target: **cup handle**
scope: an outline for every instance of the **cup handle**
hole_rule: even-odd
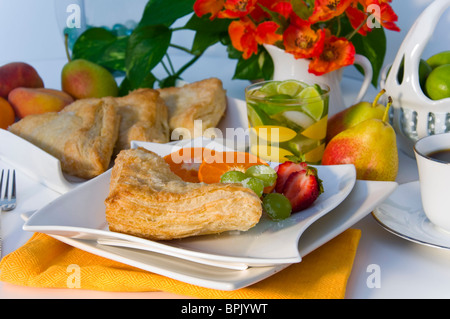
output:
[[[355,54],[355,59],[354,64],[361,66],[364,72],[364,80],[361,87],[356,99],[352,105],[358,103],[362,100],[366,93],[372,81],[373,73],[373,71],[372,66],[370,62],[365,56],[357,54]]]

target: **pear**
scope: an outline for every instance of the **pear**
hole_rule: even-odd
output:
[[[108,96],[112,96],[114,97],[118,95],[118,86],[116,81],[112,74],[108,70],[101,66],[85,59],[76,59],[68,62],[62,69],[61,80],[63,91],[71,95],[74,99],[91,98],[100,98]]]
[[[327,125],[327,132],[326,141],[327,143],[335,136],[339,133],[365,120],[373,118],[382,119],[385,111],[385,106],[377,102],[385,92],[384,88],[378,94],[372,103],[365,101],[360,102],[336,114],[329,119]]]
[[[324,151],[322,161],[322,165],[354,164],[356,169],[357,179],[364,180],[391,181],[395,181],[398,173],[398,154],[395,131],[387,121],[388,111],[393,100],[389,96],[389,101],[382,120],[374,118],[366,120],[336,135],[327,145]]]

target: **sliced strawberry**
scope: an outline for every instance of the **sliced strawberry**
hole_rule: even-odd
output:
[[[291,173],[301,171],[306,169],[308,165],[304,162],[297,163],[289,161],[287,161],[281,164],[275,169],[277,173],[277,179],[275,189],[276,192],[280,193],[283,191],[285,183],[289,177]]]
[[[286,181],[282,192],[289,200],[291,203],[293,212],[301,211],[309,207],[318,197],[323,191],[322,181],[318,178],[316,169],[311,167],[307,167],[307,169],[291,173],[289,177]]]

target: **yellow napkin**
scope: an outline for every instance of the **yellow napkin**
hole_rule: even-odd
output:
[[[0,280],[13,284],[33,287],[56,288],[64,288],[79,283],[81,289],[108,291],[135,292],[144,291],[163,291],[186,296],[208,299],[218,298],[229,299],[237,298],[242,299],[301,299],[331,299],[344,298],[347,281],[351,271],[356,251],[361,234],[361,230],[349,229],[340,235],[306,256],[300,263],[294,264],[274,275],[264,280],[247,287],[233,291],[223,291],[205,288],[185,283],[101,257],[92,254],[63,243],[47,235],[40,233],[35,233],[25,245],[4,257],[0,264]],[[79,281],[73,281],[75,272],[69,265],[78,265],[80,271]]]

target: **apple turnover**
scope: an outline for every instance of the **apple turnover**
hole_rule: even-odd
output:
[[[186,135],[181,129],[179,133],[184,139],[189,138],[194,138],[194,127],[195,121],[200,120],[202,125],[200,133],[203,133],[206,129],[216,127],[225,113],[227,105],[226,92],[223,87],[221,80],[213,77],[203,80],[187,84],[181,87],[173,87],[158,89],[169,110],[169,125],[171,131],[182,128],[188,130]]]
[[[153,240],[167,240],[199,235],[214,234],[226,231],[237,230],[246,231],[258,223],[262,213],[261,201],[253,191],[237,184],[210,184],[185,182],[171,171],[169,165],[157,154],[142,148],[121,151],[115,161],[111,174],[109,194],[105,201],[106,209],[106,217],[110,230]]]
[[[62,171],[70,175],[88,179],[97,176],[106,171],[109,167],[114,146],[118,136],[119,124],[119,118],[113,104],[107,101],[99,99],[85,99],[76,101],[59,112],[51,112],[27,116],[9,127],[9,131],[27,140],[60,160]]]
[[[119,136],[115,147],[114,154],[118,154],[120,150],[130,148],[131,140],[160,143],[165,143],[169,142],[168,110],[163,100],[159,95],[159,91],[152,89],[138,89],[122,97],[113,98],[113,97],[103,98],[111,103],[115,104],[116,110],[120,117]]]

